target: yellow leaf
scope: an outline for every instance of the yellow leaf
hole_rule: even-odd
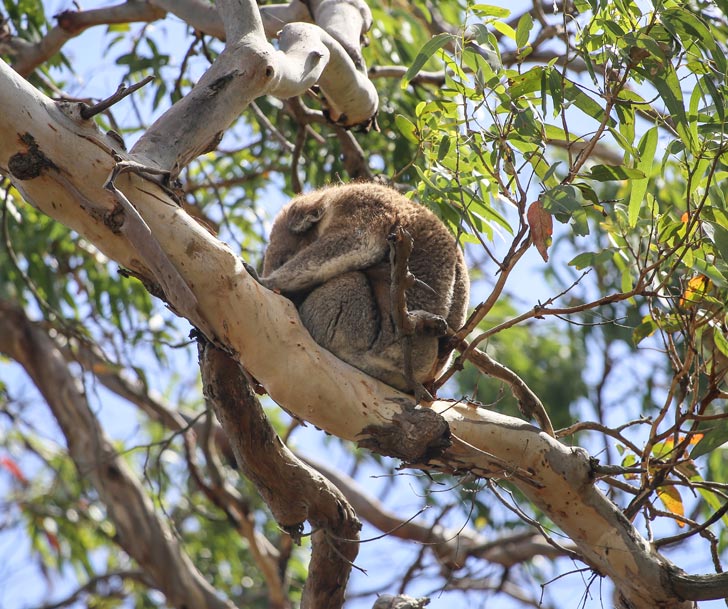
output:
[[[700,301],[705,294],[712,290],[713,284],[711,279],[704,275],[700,274],[689,280],[687,286],[679,303],[681,307],[689,306]]]
[[[690,437],[689,444],[692,445],[696,445],[699,441],[703,439],[704,435],[705,434],[699,433],[695,433]]]
[[[675,486],[665,486],[657,488],[657,494],[660,499],[668,511],[673,514],[680,516],[684,516],[684,506],[679,492]],[[677,524],[681,528],[685,526],[684,522],[677,520]]]

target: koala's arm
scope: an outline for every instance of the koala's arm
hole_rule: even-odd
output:
[[[364,235],[362,230],[353,233],[328,234],[317,239],[301,250],[279,267],[261,279],[261,283],[270,289],[275,289],[285,292],[296,292],[310,289],[347,272],[364,269],[380,261],[385,257],[387,250],[386,240]]]

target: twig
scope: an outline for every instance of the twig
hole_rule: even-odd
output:
[[[517,374],[505,366],[494,360],[484,352],[478,349],[466,349],[462,352],[476,367],[484,373],[507,383],[513,395],[517,399],[520,412],[528,418],[534,418],[538,423],[543,431],[552,437],[556,437],[552,424],[544,406],[538,397]]]
[[[518,516],[522,521],[535,527],[543,536],[546,541],[560,552],[562,552],[573,560],[584,561],[583,557],[575,551],[565,547],[554,540],[546,531],[544,527],[541,523],[527,515],[524,511],[517,506],[510,491],[505,491],[510,495],[513,502],[508,502],[501,494],[498,489],[498,485],[492,480],[488,479],[486,482],[489,488],[503,505]]]
[[[414,392],[416,403],[420,403],[422,400],[433,401],[432,394],[415,378],[413,364],[414,336],[423,335],[435,337],[447,335],[447,322],[440,316],[421,310],[410,312],[407,308],[406,290],[417,284],[429,288],[409,271],[408,263],[414,244],[414,240],[408,231],[397,225],[388,237],[390,252],[390,294],[391,314],[397,337],[401,342],[404,362],[404,376],[409,387]]]
[[[107,98],[91,106],[83,103],[80,114],[83,119],[87,120],[104,111],[124,98],[130,95],[150,82],[155,78],[151,74],[139,82],[127,87],[124,83],[120,84],[116,92]]]

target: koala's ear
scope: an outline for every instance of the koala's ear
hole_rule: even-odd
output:
[[[306,232],[312,228],[317,223],[321,220],[326,210],[326,206],[321,201],[321,204],[315,207],[311,206],[299,211],[296,215],[292,214],[289,218],[288,226],[289,230],[295,234],[301,234]]]

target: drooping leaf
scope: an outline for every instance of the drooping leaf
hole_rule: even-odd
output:
[[[689,280],[681,298],[680,299],[679,303],[681,307],[690,307],[700,302],[703,298],[712,288],[713,284],[710,278],[703,274],[699,274]]]
[[[653,127],[646,132],[642,137],[638,146],[640,156],[636,167],[645,174],[645,178],[635,179],[631,182],[631,188],[628,209],[629,226],[633,228],[636,224],[641,206],[644,199],[648,184],[648,179],[655,157],[658,135],[658,127]]]
[[[529,226],[531,230],[531,240],[545,262],[548,262],[548,249],[551,243],[553,228],[553,220],[552,215],[545,210],[541,201],[537,200],[530,205],[527,212],[527,218]]]
[[[575,187],[567,185],[560,185],[547,191],[542,195],[541,200],[545,209],[558,217],[560,213],[570,215],[575,211],[581,208],[581,204],[576,195]]]
[[[663,486],[656,489],[658,496],[669,512],[678,516],[684,517],[685,513],[684,506],[679,490],[674,486]],[[679,519],[676,519],[678,526],[682,528],[686,524]]]
[[[696,459],[711,452],[724,444],[728,441],[728,419],[717,419],[706,423],[700,427],[701,432],[704,433],[703,437],[693,449],[690,454],[691,459]]]
[[[634,329],[632,335],[632,341],[635,346],[640,344],[641,341],[650,336],[658,329],[658,326],[654,320],[650,317],[646,317],[641,324]]]
[[[416,144],[420,142],[416,134],[416,128],[414,124],[401,114],[397,114],[395,117],[395,124],[398,128],[401,134],[407,139]]]
[[[529,35],[533,25],[533,19],[530,14],[531,13],[525,12],[519,20],[516,31],[516,44],[519,49],[525,48],[528,43]]]
[[[426,43],[422,47],[409,67],[404,76],[401,83],[401,88],[404,89],[408,86],[410,82],[420,71],[427,62],[435,53],[455,39],[454,35],[447,33],[441,33],[436,35]]]

